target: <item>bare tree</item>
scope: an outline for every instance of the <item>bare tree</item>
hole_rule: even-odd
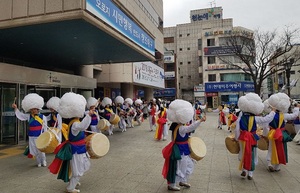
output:
[[[296,62],[300,59],[300,51],[299,46],[295,46],[299,33],[299,29],[290,29],[290,27],[286,27],[282,33],[278,33],[277,30],[264,32],[256,30],[252,33],[248,31],[234,31],[228,38],[226,43],[234,57],[236,58],[235,61],[230,61],[225,57],[218,55],[219,59],[231,67],[242,71],[246,74],[250,75],[254,83],[255,94],[256,93],[260,95],[262,85],[264,80],[273,74],[279,71],[284,71],[288,62],[293,61],[293,65],[300,65]]]

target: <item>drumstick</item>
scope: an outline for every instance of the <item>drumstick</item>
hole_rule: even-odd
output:
[[[85,130],[85,132],[90,133],[98,133],[96,132]]]
[[[98,106],[100,102],[100,98],[98,98],[97,103],[96,101],[95,107],[97,107]]]

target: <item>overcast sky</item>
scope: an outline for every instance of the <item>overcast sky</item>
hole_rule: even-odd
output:
[[[259,29],[265,31],[271,31],[275,29],[283,29],[286,25],[291,26],[294,28],[300,28],[300,0],[215,0],[216,7],[223,7],[223,18],[233,18],[233,26],[241,26],[253,30]],[[164,10],[164,27],[176,26],[176,24],[190,23],[190,10],[193,10],[206,8],[210,8],[212,0],[163,0]]]

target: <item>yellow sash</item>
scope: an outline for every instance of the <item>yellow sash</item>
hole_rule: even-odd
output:
[[[268,134],[269,143],[270,141],[272,145],[271,160],[271,164],[276,165],[274,164],[279,164],[278,156],[277,151],[275,140],[277,139],[274,139],[274,135],[276,131],[277,128],[273,128],[275,129],[270,129],[270,130]],[[278,128],[281,128],[282,123],[283,125],[284,118],[283,114],[281,111],[279,114],[279,123]]]
[[[113,111],[111,109],[107,108],[105,108],[108,112],[113,113]]]
[[[32,118],[33,116],[36,121],[38,121],[43,127],[43,119],[42,119],[37,115],[32,115]]]
[[[173,142],[174,140],[174,143],[177,136],[177,132],[179,128],[182,124],[178,124],[174,130]]]
[[[69,137],[70,127],[74,122],[80,122],[79,119],[80,118],[74,118],[76,119],[72,119],[68,125],[65,123],[62,124],[62,128],[61,130],[63,135],[66,140],[70,140],[67,138]]]

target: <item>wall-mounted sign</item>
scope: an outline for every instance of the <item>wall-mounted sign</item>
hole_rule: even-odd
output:
[[[205,47],[204,50],[204,55],[206,56],[210,56],[227,55],[233,55],[237,50],[235,49],[241,49],[241,46],[233,47],[235,46],[212,46],[208,47]]]
[[[164,56],[164,63],[174,63],[175,62],[174,55],[170,55],[172,56]]]
[[[128,38],[153,55],[155,55],[155,43],[153,38],[152,38],[141,28],[131,19],[120,9],[110,0],[86,0],[86,9],[93,14],[121,33]]]
[[[202,11],[204,10],[198,10],[200,11],[198,13],[194,13],[198,11],[197,9],[192,15],[191,13],[191,21],[198,21],[207,20],[218,19],[222,19],[222,9],[216,8],[218,9],[212,8],[210,9],[209,9],[205,12]]]
[[[175,77],[175,71],[167,71],[169,72],[165,72],[165,79],[168,80],[176,78]]]
[[[160,67],[156,65],[151,62],[136,62],[134,63],[133,64],[133,82],[141,84],[148,85],[160,88],[164,88],[164,83],[165,75],[164,70]]]
[[[163,89],[154,91],[153,95],[155,96],[153,97],[168,97],[175,96],[176,94],[176,89],[174,88],[165,88],[167,89]]]
[[[254,92],[254,83],[252,82],[215,82],[213,83],[205,83],[205,92],[237,92],[241,91],[246,92]]]

